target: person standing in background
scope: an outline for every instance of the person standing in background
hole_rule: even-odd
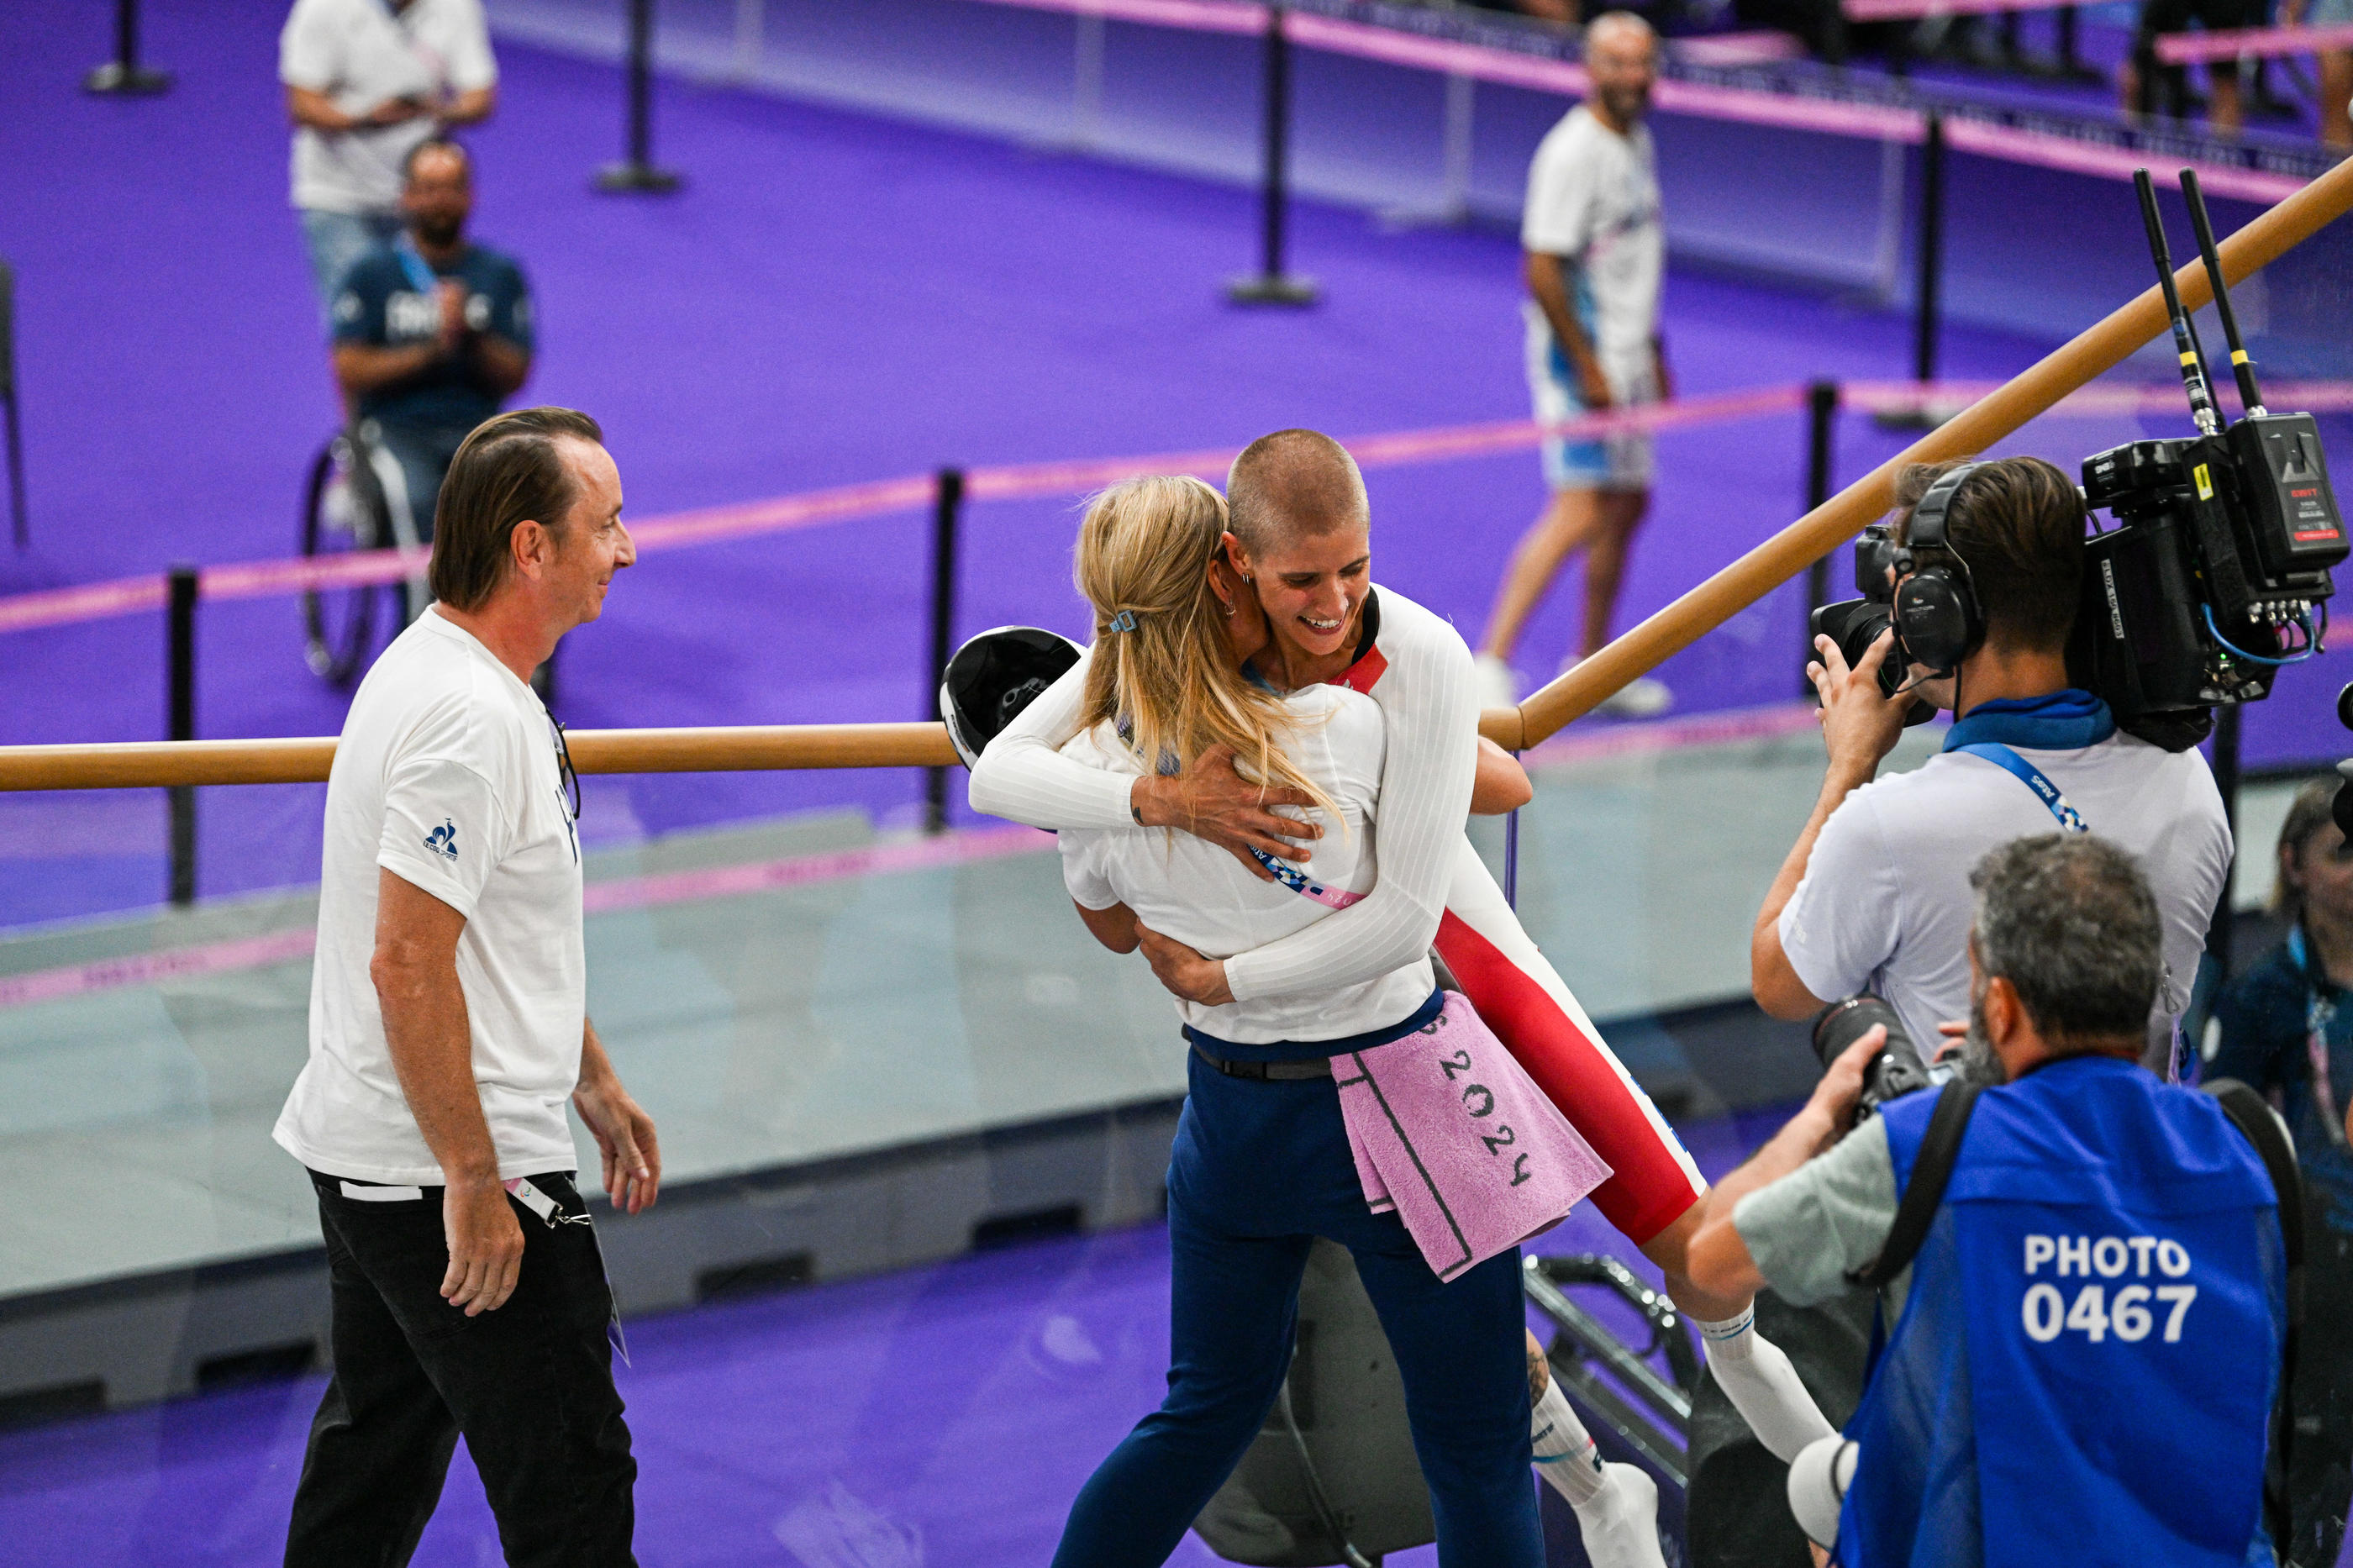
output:
[[[2332,774],[2304,784],[2292,803],[2277,841],[2273,910],[2292,922],[2284,940],[2225,989],[2210,1026],[2205,1079],[2238,1079],[2274,1100],[2284,1112],[2295,1145],[2306,1190],[2305,1313],[2293,1399],[2298,1426],[2287,1479],[2294,1533],[2281,1558],[2302,1568],[2334,1562],[2353,1489],[2353,1146],[2348,1146],[2348,1110],[2353,1110],[2353,847],[2331,818],[2331,804],[2341,781]]]
[[[1531,165],[1524,221],[1527,371],[1536,419],[1552,426],[1591,412],[1662,402],[1672,395],[1658,325],[1665,246],[1651,140],[1642,121],[1657,74],[1657,38],[1648,23],[1622,10],[1596,17],[1584,35],[1591,96],[1547,132]],[[1648,508],[1653,454],[1648,436],[1629,434],[1574,442],[1548,437],[1542,450],[1551,502],[1516,547],[1489,621],[1478,660],[1482,704],[1494,708],[1516,703],[1520,687],[1510,662],[1525,624],[1568,555],[1584,551],[1585,606],[1581,640],[1564,669],[1606,645],[1631,540]],[[1614,692],[1598,710],[1627,717],[1655,716],[1672,702],[1664,684],[1644,676]]]
[[[2353,152],[2353,49],[2339,47],[2317,51],[2319,132],[2323,143],[2340,152]],[[2284,0],[2279,16],[2283,24],[2318,26],[2353,25],[2353,0]]]
[[[298,212],[322,311],[332,301],[351,264],[376,246],[392,244],[400,231],[404,163],[417,144],[449,129],[486,121],[495,108],[497,73],[480,0],[296,0],[280,36],[280,72],[292,123],[291,203]]]

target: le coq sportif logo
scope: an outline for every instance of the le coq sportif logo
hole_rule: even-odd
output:
[[[425,847],[453,862],[458,857],[454,822],[445,817],[444,825],[431,831],[423,842]]]

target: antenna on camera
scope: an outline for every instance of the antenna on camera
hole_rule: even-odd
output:
[[[2192,324],[2180,301],[2175,285],[2173,267],[2149,173],[2146,168],[2135,171],[2135,183],[2180,365],[2180,374],[2197,427],[2202,436],[2218,435],[2221,425],[2211,400],[2202,353]]]
[[[2253,372],[2253,363],[2243,345],[2224,281],[2212,227],[2195,169],[2184,168],[2179,173],[2180,184],[2210,282],[2245,412],[2253,416],[2266,413]]]

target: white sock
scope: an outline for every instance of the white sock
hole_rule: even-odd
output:
[[[1532,1445],[1539,1474],[1576,1509],[1582,1509],[1601,1496],[1607,1485],[1603,1466],[1593,1440],[1567,1401],[1556,1381],[1551,1381],[1532,1411]]]
[[[1720,1386],[1765,1447],[1785,1463],[1793,1462],[1803,1448],[1834,1432],[1803,1385],[1785,1352],[1755,1332],[1753,1306],[1732,1320],[1717,1322],[1692,1320],[1702,1332],[1707,1361]]]
[[[1568,1501],[1577,1519],[1581,1541],[1594,1568],[1666,1568],[1657,1535],[1657,1491],[1654,1480],[1636,1466],[1602,1463],[1591,1437],[1569,1406],[1556,1382],[1552,1382],[1533,1409],[1532,1437],[1539,1475]]]

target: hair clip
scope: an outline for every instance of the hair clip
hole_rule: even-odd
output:
[[[1107,625],[1107,630],[1115,633],[1134,632],[1136,628],[1136,622],[1134,613],[1128,610],[1123,610],[1110,619]]]

